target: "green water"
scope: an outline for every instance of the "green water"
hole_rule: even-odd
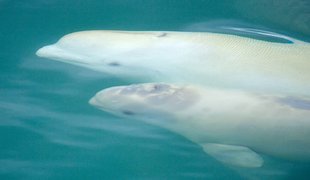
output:
[[[307,41],[310,39],[310,6],[307,0],[250,0],[245,2],[240,0],[125,0],[74,0],[0,0],[0,149],[0,179],[192,179],[307,179],[310,175],[310,164],[288,162],[270,157],[263,157],[268,161],[263,168],[255,169],[232,168],[219,163],[204,153],[201,148],[185,139],[181,136],[160,128],[147,125],[141,122],[118,118],[91,107],[87,102],[95,93],[104,88],[116,85],[129,84],[125,79],[118,79],[93,71],[36,57],[34,53],[41,46],[53,43],[65,34],[81,30],[98,29],[199,31],[216,30],[223,26],[246,27],[259,28],[287,35]]]

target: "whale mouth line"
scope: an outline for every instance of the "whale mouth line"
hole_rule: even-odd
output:
[[[62,60],[58,59],[54,59],[61,62],[70,63],[68,64],[82,65],[88,65],[88,63],[83,62],[76,60],[71,60],[73,59],[68,60],[60,59]]]
[[[61,62],[78,65],[89,65],[89,63],[85,62],[84,63],[84,59],[88,57],[86,57],[75,55],[74,53],[67,50],[54,45],[47,45],[49,46],[45,46],[37,50],[36,55],[43,58],[46,58]]]

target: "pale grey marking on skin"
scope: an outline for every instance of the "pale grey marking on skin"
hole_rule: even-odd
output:
[[[149,91],[152,92],[154,93],[155,92],[160,92],[168,90],[170,87],[170,85],[166,84],[156,84],[153,86],[153,90]]]
[[[127,94],[131,94],[135,92],[136,92],[136,88],[132,87],[133,86],[129,86],[125,88],[123,88],[120,92],[120,94],[126,95]]]
[[[282,103],[286,104],[294,108],[302,109],[306,110],[310,110],[310,100],[298,99],[299,98],[289,97],[285,97],[287,98],[282,98],[279,100],[281,104]]]
[[[174,100],[173,97],[174,96],[164,94],[163,95],[159,95],[151,96],[147,98],[147,101],[152,104],[159,105],[169,103]]]
[[[189,107],[197,102],[199,98],[199,94],[194,93],[185,89],[181,89],[169,91],[171,87],[172,86],[170,86],[166,84],[158,84],[158,88],[156,86],[157,92],[164,92],[159,94],[153,93],[156,95],[152,95],[147,98],[146,101],[152,104],[157,105],[161,105],[170,104],[175,109],[183,109]],[[149,92],[152,93],[152,92],[153,91]]]
[[[129,94],[136,93],[142,95],[153,93],[163,92],[164,91],[169,90],[170,86],[166,84],[155,84],[153,87],[153,89],[149,90],[144,89],[134,85],[126,87],[127,88],[122,89],[120,93],[126,95],[124,94]]]

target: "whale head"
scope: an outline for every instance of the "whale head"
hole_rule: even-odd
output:
[[[89,101],[90,104],[104,111],[120,116],[130,116],[136,118],[144,118],[149,117],[153,118],[164,117],[168,114],[174,114],[170,112],[178,112],[186,109],[196,102],[198,98],[198,94],[189,88],[186,87],[163,83],[146,83],[144,84],[140,84],[125,86],[120,86],[108,88],[103,90],[99,92],[93,97]]]
[[[83,31],[69,34],[63,37],[55,44],[45,46],[41,48],[36,52],[37,56],[50,59],[72,64],[89,68],[114,75],[130,77],[132,76],[139,77],[144,77],[151,73],[151,77],[155,77],[159,75],[161,70],[168,67],[173,63],[173,59],[178,59],[178,54],[182,54],[182,49],[186,49],[188,44],[185,40],[183,40],[178,37],[180,33],[174,32],[135,31],[104,31]]]

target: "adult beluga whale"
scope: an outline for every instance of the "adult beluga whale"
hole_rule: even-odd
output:
[[[310,47],[309,43],[290,38],[287,38],[293,43],[282,43],[270,42],[233,35],[202,32],[172,32],[166,31],[162,32],[150,31],[118,31],[98,30],[96,31],[85,31],[68,34],[61,38],[57,43],[43,47],[36,52],[38,56],[73,64],[89,68],[119,77],[127,78],[131,78],[139,82],[170,82],[198,84],[214,87],[238,89],[275,94],[286,94],[294,96],[305,96],[310,97]]]
[[[223,163],[235,166],[254,168],[262,166],[264,161],[260,153],[290,160],[303,161],[310,162],[310,105],[300,104],[286,97],[249,93],[245,91],[208,88],[194,85],[179,85],[163,83],[148,83],[125,86],[118,86],[105,89],[97,93],[89,102],[101,110],[112,113],[116,115],[134,119],[138,119],[150,124],[162,127],[179,134],[200,145],[206,153]]]

